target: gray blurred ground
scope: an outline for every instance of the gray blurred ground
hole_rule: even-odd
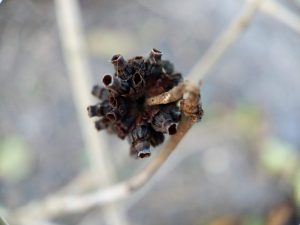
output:
[[[253,146],[239,136],[238,131],[230,130],[230,124],[227,132],[205,130],[209,122],[224,114],[229,114],[241,105],[249,105],[261,113],[263,122],[267,124],[267,134],[298,149],[300,145],[300,133],[298,129],[300,122],[300,75],[300,36],[282,24],[265,15],[258,13],[250,27],[210,73],[203,87],[202,93],[204,109],[206,113],[203,120],[204,128],[199,124],[189,134],[172,158],[181,157],[180,151],[204,150],[192,154],[162,177],[151,187],[149,193],[133,204],[128,211],[130,220],[138,224],[198,224],[215,214],[262,212],[284,196],[284,185],[279,184],[257,170],[257,162]],[[22,169],[24,173],[0,174],[0,206],[16,207],[32,199],[43,197],[67,183],[87,165],[87,161],[64,62],[55,17],[53,1],[29,0],[6,0],[0,6],[0,135],[1,147],[9,143],[26,152],[21,161],[28,163],[12,170]],[[243,1],[233,0],[194,0],[140,1],[82,0],[81,4],[94,82],[99,82],[102,74],[113,71],[107,60],[115,53],[121,53],[126,57],[137,55],[146,55],[152,47],[156,47],[164,52],[164,56],[174,62],[177,70],[186,75],[196,61],[236,15],[243,5]],[[119,178],[125,179],[146,162],[129,159],[126,144],[113,137],[110,141],[111,151],[115,161],[111,161],[119,168]],[[296,12],[300,11],[299,1],[282,2]],[[205,144],[200,144],[202,138],[211,138],[210,148],[205,149]],[[96,224],[93,219],[100,216],[95,214],[86,224]],[[222,140],[215,144],[214,138]],[[2,158],[0,162],[7,161]]]

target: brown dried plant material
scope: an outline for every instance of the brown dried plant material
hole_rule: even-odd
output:
[[[185,107],[183,97],[186,86],[186,82],[182,82],[182,77],[180,73],[175,73],[173,64],[166,60],[162,60],[162,52],[153,48],[148,57],[138,56],[132,58],[126,61],[121,54],[114,55],[111,60],[115,70],[113,75],[107,74],[103,76],[102,81],[103,86],[94,86],[91,93],[101,101],[101,102],[87,108],[89,117],[100,117],[95,123],[95,128],[99,131],[105,129],[122,139],[127,138],[130,144],[130,154],[135,157],[140,158],[151,156],[150,147],[154,147],[164,142],[164,134],[174,135],[177,131],[177,125],[181,118],[182,113],[179,107]]]

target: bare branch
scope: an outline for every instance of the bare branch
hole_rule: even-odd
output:
[[[159,95],[152,97],[147,98],[145,102],[145,104],[150,106],[151,105],[167,104],[171,102],[174,102],[182,98],[182,96],[183,96],[186,84],[186,82],[182,82],[170,90]]]
[[[207,51],[199,61],[195,65],[187,77],[190,81],[195,83],[203,79],[206,74],[210,71],[214,65],[226,51],[239,37],[242,33],[247,27],[251,20],[259,5],[263,0],[250,0],[246,4],[243,9],[240,13],[233,21],[225,31]]]
[[[86,108],[93,100],[90,94],[90,89],[92,85],[90,81],[91,73],[88,64],[88,56],[87,56],[83,29],[82,28],[82,23],[79,4],[77,0],[55,0],[56,14],[65,60],[72,89],[73,96],[76,107],[86,147],[88,151],[88,155],[90,160],[93,174],[95,178],[103,185],[107,185],[114,182],[115,172],[108,153],[107,151],[108,147],[103,135],[99,136],[88,118]],[[126,224],[126,220],[120,210],[115,210],[113,206],[109,206],[103,210],[103,214],[108,223],[117,225],[120,224]]]
[[[300,34],[300,17],[296,14],[292,12],[281,4],[272,0],[266,0],[261,4],[260,9],[261,11],[273,17],[281,22],[285,24],[292,29]]]
[[[2,217],[0,215],[0,225],[9,225],[7,221]]]
[[[35,202],[20,209],[12,216],[18,218],[27,218],[30,216],[34,218],[51,218],[63,214],[80,212],[89,209],[93,207],[111,203],[117,200],[123,199],[140,188],[151,179],[151,178],[166,160],[187,132],[198,119],[198,114],[199,88],[190,84],[189,90],[191,91],[184,103],[189,110],[183,115],[176,134],[171,137],[161,150],[158,156],[141,172],[127,181],[107,188],[107,189],[96,191],[96,192],[80,196],[65,196],[67,197],[57,196],[50,197],[42,202]],[[191,109],[195,106],[197,107],[192,110]]]

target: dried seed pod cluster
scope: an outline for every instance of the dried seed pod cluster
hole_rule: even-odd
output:
[[[113,75],[108,74],[104,75],[102,80],[103,88],[97,85],[93,87],[92,94],[100,100],[100,103],[88,107],[88,113],[90,117],[101,117],[94,123],[97,130],[107,129],[109,132],[114,133],[123,140],[126,136],[131,145],[130,150],[130,155],[141,158],[150,156],[150,146],[154,147],[160,144],[164,141],[164,134],[168,134],[172,135],[176,133],[177,125],[180,119],[181,114],[176,102],[163,105],[157,105],[153,106],[145,105],[145,99],[151,97],[155,96],[170,90],[182,80],[181,74],[174,72],[173,64],[166,60],[161,60],[162,54],[158,49],[152,49],[148,57],[137,56],[126,61],[120,54],[114,55],[111,60],[115,70]]]

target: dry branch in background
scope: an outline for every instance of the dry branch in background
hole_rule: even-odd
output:
[[[6,220],[2,217],[0,215],[0,225],[9,225]]]
[[[300,34],[300,17],[296,14],[292,12],[281,4],[275,1],[271,0],[265,0],[262,5],[261,3],[260,9],[261,11],[269,15],[283,23]]]
[[[264,0],[250,0],[246,2],[244,7],[240,13],[233,21],[225,31],[219,37],[214,44],[210,46],[208,50],[205,53],[194,66],[189,75],[188,78],[191,82],[198,82],[202,80],[208,73],[216,63],[224,54],[229,47],[239,38],[242,33],[247,27],[258,8],[260,3]]]
[[[177,133],[171,137],[161,150],[158,156],[141,172],[127,181],[107,188],[107,189],[97,191],[89,194],[72,196],[56,196],[47,198],[45,201],[39,202],[34,202],[27,206],[18,210],[12,217],[18,218],[31,219],[30,217],[35,218],[50,218],[65,214],[85,211],[93,207],[102,205],[114,202],[114,201],[122,199],[126,197],[143,186],[155,173],[167,159],[170,154],[171,154],[187,132],[192,126],[202,115],[201,106],[199,110],[199,102],[200,96],[198,87],[192,84],[188,84],[186,87],[188,97],[182,101],[183,111],[183,115],[178,127]]]
[[[82,21],[78,0],[55,0],[56,14],[64,55],[72,90],[74,102],[76,107],[81,127],[85,145],[88,151],[88,156],[90,160],[93,177],[98,181],[100,185],[108,185],[114,182],[115,172],[108,153],[108,147],[103,136],[99,137],[87,117],[86,114],[85,108],[92,100],[89,94],[91,85],[90,80],[91,74],[88,63],[88,57],[86,52],[86,48],[84,34],[82,27]],[[102,212],[105,220],[110,224],[117,225],[126,224],[126,219],[122,213],[122,209],[117,209],[112,205],[108,205]]]

